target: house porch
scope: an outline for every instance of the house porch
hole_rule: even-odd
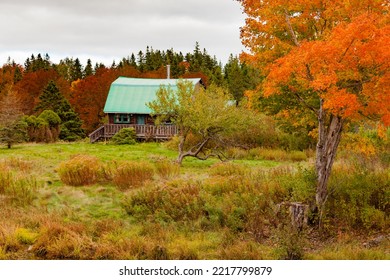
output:
[[[136,124],[106,124],[93,131],[89,136],[91,144],[92,143],[99,141],[109,140],[111,138],[118,132],[123,128],[127,128],[132,127],[135,129],[137,139],[141,139],[150,140],[154,139],[157,140],[167,140],[171,138],[178,133],[178,128],[174,125],[158,125],[160,126],[145,124],[146,125]]]

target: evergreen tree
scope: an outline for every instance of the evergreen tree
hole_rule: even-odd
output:
[[[30,58],[27,58],[24,64],[24,66],[25,72],[29,72],[29,69],[31,69],[31,63]]]
[[[81,129],[82,121],[72,108],[68,100],[62,95],[54,81],[50,81],[39,97],[40,101],[35,110],[36,111],[40,112],[44,110],[51,110],[55,112],[60,117],[61,121],[61,129],[59,137],[60,139],[70,141],[74,141],[86,136],[82,128]]]
[[[260,81],[261,77],[259,71],[252,68],[244,63],[240,63],[239,59],[230,55],[228,62],[224,68],[224,76],[227,87],[230,93],[235,99],[238,104],[244,96],[245,91],[250,89],[254,89]]]
[[[245,78],[242,71],[240,63],[237,57],[233,57],[233,55],[231,55],[228,62],[225,66],[224,72],[225,74],[225,80],[227,84],[227,87],[230,93],[235,99],[237,103],[240,102],[244,94],[245,88],[246,90],[245,83]]]
[[[93,70],[92,63],[90,59],[88,59],[87,62],[86,66],[84,70],[84,75],[83,73],[84,78],[89,76],[93,75]]]
[[[145,67],[145,60],[144,55],[142,51],[139,51],[138,56],[138,63],[137,61],[138,68],[141,72],[144,71]]]
[[[17,66],[15,67],[14,78],[14,83],[16,83],[22,80],[22,77],[23,79],[22,71],[19,66]]]
[[[41,70],[48,70],[50,69],[52,64],[51,64],[49,55],[47,54],[46,53],[44,58],[41,57],[43,56],[39,53],[36,58],[33,53],[29,59],[28,57],[26,61],[25,62],[25,72],[35,72]]]
[[[82,67],[82,66],[79,59],[77,58],[76,58],[73,63],[71,69],[71,81],[75,81],[79,79],[82,79],[83,74]]]
[[[137,66],[136,59],[134,53],[132,53],[130,59],[129,64],[130,62],[130,65],[136,68]]]
[[[101,69],[102,69],[106,68],[104,64],[102,63],[97,63],[95,64],[94,73],[96,73]]]

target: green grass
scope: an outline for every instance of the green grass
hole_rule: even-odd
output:
[[[0,148],[0,165],[4,183],[7,173],[11,171],[13,180],[27,184],[32,177],[35,181],[33,194],[15,205],[9,192],[0,193],[1,212],[5,214],[0,216],[0,259],[271,259],[286,258],[296,251],[302,259],[389,259],[388,241],[371,248],[361,247],[366,240],[384,233],[389,224],[378,218],[378,222],[369,227],[364,219],[356,219],[346,224],[348,216],[338,221],[339,212],[328,211],[323,236],[312,236],[308,233],[299,236],[284,234],[281,229],[288,223],[288,216],[282,218],[274,212],[278,204],[284,201],[297,200],[307,201],[313,193],[312,163],[309,158],[304,161],[291,160],[290,154],[284,155],[282,151],[266,151],[271,155],[278,154],[279,160],[267,160],[250,156],[223,163],[215,159],[203,161],[186,157],[180,170],[168,165],[177,158],[177,152],[165,148],[161,143],[144,143],[133,145],[90,144],[85,142],[74,143],[30,144],[19,145],[12,149]],[[96,158],[96,165],[104,169],[97,180],[88,185],[68,186],[59,176],[59,167],[79,155]],[[115,185],[113,178],[117,167],[123,164],[131,164],[145,162],[156,170],[146,180],[129,188],[121,188]],[[331,184],[337,184],[336,179],[347,189],[358,185],[360,171],[343,164],[343,170],[337,170]],[[380,192],[386,184],[386,170],[371,172],[370,180],[376,184],[375,203],[380,206],[388,192]],[[344,226],[349,226],[348,230],[357,232],[360,241],[352,242],[353,238],[335,239]],[[383,213],[378,210],[365,212],[363,218]],[[329,205],[336,205],[340,202],[339,197],[332,196]],[[370,199],[366,201],[365,209],[372,209]],[[351,183],[342,181],[346,172]],[[343,195],[343,207],[349,197]],[[360,206],[356,204],[354,208],[358,214]],[[318,232],[312,228],[307,232]],[[303,242],[294,242],[295,238]]]

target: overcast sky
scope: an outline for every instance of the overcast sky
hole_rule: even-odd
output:
[[[232,0],[0,0],[0,65],[4,64],[9,56],[17,62],[23,64],[26,58],[33,53],[49,54],[53,62],[57,62],[61,59],[67,57],[80,58],[83,64],[87,58],[91,58],[93,63],[100,62],[111,64],[113,60],[118,61],[134,52],[135,54],[149,46],[156,50],[164,50],[172,48],[176,51],[185,53],[194,51],[195,42],[199,42],[201,49],[205,48],[210,55],[214,55],[225,64],[230,53],[237,55],[243,50],[239,36],[239,28],[245,23],[239,2]]]

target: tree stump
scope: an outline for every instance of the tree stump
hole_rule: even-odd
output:
[[[306,226],[308,222],[308,215],[309,205],[301,203],[302,202],[282,202],[278,206],[279,210],[281,206],[285,206],[289,207],[289,213],[292,227],[297,230],[302,230],[304,226]]]
[[[292,226],[297,229],[300,230],[305,226],[307,225],[308,219],[308,208],[309,208],[307,204],[305,204],[297,202],[292,202],[294,203],[290,203],[289,211],[290,213]]]

